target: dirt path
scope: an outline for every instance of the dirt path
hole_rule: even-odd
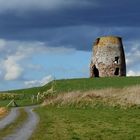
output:
[[[15,121],[14,120],[18,117],[19,113],[18,108],[13,108],[13,110],[12,108],[10,112],[4,119],[0,120],[0,130],[4,128],[11,123]]]
[[[28,114],[28,120],[21,126],[22,127],[17,129],[19,130],[14,131],[16,132],[4,138],[4,140],[28,140],[36,127],[37,123],[39,122],[39,118],[35,112],[33,112],[33,109],[36,107],[24,107],[25,110]]]

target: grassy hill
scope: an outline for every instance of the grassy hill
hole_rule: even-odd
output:
[[[40,122],[36,131],[32,136],[30,140],[38,140],[36,139],[44,140],[48,139],[49,140],[102,140],[135,140],[140,139],[140,133],[139,135],[140,127],[140,93],[139,95],[140,87],[140,77],[122,77],[120,78],[108,78],[86,79],[77,79],[56,81],[56,86],[55,86],[57,93],[61,93],[55,97],[46,99],[44,103],[45,106],[37,109],[36,111],[40,117]]]
[[[76,91],[78,90],[83,91],[95,89],[100,89],[112,87],[115,88],[120,88],[124,87],[129,86],[140,84],[140,77],[116,77],[110,78],[106,77],[108,78],[86,78],[74,79],[70,79],[56,80],[54,84],[55,84],[55,89],[57,93],[63,92]],[[47,90],[51,87],[52,83],[52,82],[48,84],[41,87],[27,88],[29,89],[14,90],[8,91],[6,92],[13,93],[17,93],[37,94],[39,92],[43,92]]]
[[[115,77],[113,78],[99,78],[91,79],[89,78],[75,79],[57,80],[50,83],[41,87],[37,87],[26,89],[7,91],[11,95],[15,94],[19,96],[19,99],[15,99],[19,106],[23,106],[27,105],[38,104],[38,102],[31,103],[31,97],[39,92],[42,93],[48,90],[53,86],[55,91],[54,96],[48,96],[44,103],[44,107],[40,107],[35,110],[40,117],[40,121],[36,130],[33,134],[30,140],[65,140],[113,140],[111,139],[120,140],[135,140],[140,139],[140,93],[139,95],[140,87],[140,77]],[[0,100],[0,105],[5,105],[10,100]]]
[[[6,91],[3,93],[9,93],[11,94],[5,95],[9,97],[4,99],[2,96],[2,94],[0,94],[0,106],[4,106],[14,98],[16,102],[17,102],[19,106],[36,104],[38,103],[36,101],[32,103],[31,100],[31,99],[33,95],[36,96],[38,92],[42,93],[46,91],[52,87],[53,84],[54,88],[54,89],[56,93],[56,94],[69,92],[76,91],[82,91],[82,92],[90,90],[99,89],[103,89],[112,87],[113,88],[121,88],[140,84],[140,77],[115,77],[111,78],[87,78],[75,79],[71,79],[57,80],[50,83],[41,87],[36,87],[25,89],[16,90]],[[12,95],[14,94],[15,96],[13,97]]]

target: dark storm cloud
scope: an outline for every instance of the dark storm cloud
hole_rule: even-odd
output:
[[[1,6],[3,3],[3,8],[1,9],[0,16],[0,38],[4,38],[12,40],[35,40],[47,42],[51,46],[61,46],[74,47],[78,49],[85,50],[89,50],[93,40],[98,36],[113,34],[123,36],[126,41],[130,39],[138,39],[140,34],[139,32],[140,28],[140,12],[139,8],[140,2],[139,0],[132,1],[128,0],[119,1],[111,0],[103,0],[105,1],[100,0],[96,1],[92,0],[82,0],[82,2],[78,0],[73,1],[73,0],[69,3],[65,1],[61,0],[55,1],[57,0],[52,0],[52,4],[50,0],[46,1],[42,0],[42,5],[36,2],[34,5],[32,0],[24,1],[26,2],[17,3],[17,1],[13,0],[14,3],[8,7],[5,6],[6,1],[1,4],[1,0],[0,2]],[[49,2],[49,7],[47,2],[47,1]]]
[[[134,4],[128,0],[127,1],[119,2],[119,1],[114,3],[112,0],[106,0],[102,3],[98,2],[98,6],[94,6],[94,2],[93,1],[93,5],[91,1],[91,5],[87,6],[80,6],[80,2],[79,1],[79,5],[70,7],[63,7],[60,9],[47,10],[43,9],[43,10],[39,9],[37,10],[33,9],[29,11],[23,13],[17,13],[21,10],[17,11],[7,11],[3,13],[1,13],[0,17],[1,19],[0,24],[2,27],[6,27],[9,29],[15,29],[15,28],[19,29],[44,28],[64,27],[67,26],[83,25],[104,26],[139,26],[140,20],[140,13],[139,6],[140,2],[136,0],[135,0],[135,4]]]

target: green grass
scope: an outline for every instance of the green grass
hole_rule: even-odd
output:
[[[76,91],[76,90],[85,91],[95,89],[101,89],[111,87],[117,88],[121,88],[126,86],[130,86],[140,84],[140,77],[115,77],[111,78],[89,78],[77,79],[61,80],[56,81],[56,90],[58,93],[61,92]]]
[[[130,108],[125,110],[123,109],[106,106],[98,106],[94,108],[85,108],[87,109],[80,108],[64,107],[58,108],[54,107],[44,108],[46,107],[39,108],[36,110],[40,117],[40,122],[35,133],[33,135],[30,140],[113,140],[139,140],[140,138],[140,109],[136,108]]]
[[[140,77],[113,77],[109,78],[109,77],[107,78],[85,78],[73,79],[57,80],[54,82],[54,86],[57,93],[72,91],[81,90],[79,91],[84,91],[94,89],[99,89],[111,87],[120,88],[127,86],[130,86],[140,84]],[[13,93],[17,93],[24,94],[28,96],[28,94],[32,95],[33,94],[37,94],[39,92],[43,92],[47,90],[51,87],[52,83],[50,83],[46,85],[41,87],[37,87],[26,89],[15,90],[7,91],[8,92]]]
[[[0,107],[5,106],[11,101],[8,100],[0,100]]]
[[[18,106],[18,107],[27,106],[39,104],[40,103],[36,101],[35,100],[32,104],[31,99],[24,99],[20,100],[15,100],[15,101]],[[11,100],[0,100],[0,106],[5,106],[5,107],[9,104]],[[12,103],[11,105],[8,107],[12,107]]]
[[[0,130],[0,139],[1,139],[8,135],[12,133],[20,127],[24,122],[25,120],[26,122],[27,117],[27,113],[23,110],[25,109],[20,109],[20,114],[15,121],[10,124],[4,128],[5,129]]]
[[[31,138],[31,140],[113,140],[140,140],[140,110],[138,107],[134,108],[120,109],[122,108],[108,106],[107,104],[103,104],[98,101],[93,108],[84,104],[78,108],[70,106],[64,105],[58,108],[59,105],[39,108],[36,110],[40,117],[40,122],[37,127],[36,131]],[[114,77],[112,78],[87,78],[75,79],[57,80],[44,86],[27,89],[15,90],[9,91],[7,92],[14,93],[23,94],[24,98],[21,100],[15,100],[19,106],[31,105],[31,95],[35,95],[39,92],[47,91],[51,87],[53,82],[56,94],[65,93],[73,91],[86,91],[95,89],[114,88],[118,88],[129,87],[135,85],[140,85],[140,77]],[[0,106],[5,105],[10,101],[0,101]]]
[[[100,89],[112,87],[117,88],[121,88],[129,86],[138,85],[140,84],[140,77],[113,77],[111,78],[87,78],[75,79],[57,80],[46,85],[41,87],[37,87],[26,89],[15,90],[7,91],[5,92],[11,93],[22,94],[23,96],[22,100],[16,100],[20,106],[32,105],[31,100],[32,95],[37,95],[38,92],[42,93],[45,91],[46,91],[51,88],[51,87],[53,84],[56,92],[56,94],[57,94],[65,92],[78,91],[76,90],[82,91],[86,91],[94,89]],[[0,100],[0,106],[5,105],[10,101],[6,101]],[[37,104],[37,102],[32,103],[35,104]]]

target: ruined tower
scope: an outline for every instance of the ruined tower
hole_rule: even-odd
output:
[[[105,36],[103,37],[97,38],[94,43],[93,48],[93,53],[90,66],[90,77],[105,77],[122,76],[126,76],[126,69],[125,56],[122,41],[121,37],[111,36]]]

